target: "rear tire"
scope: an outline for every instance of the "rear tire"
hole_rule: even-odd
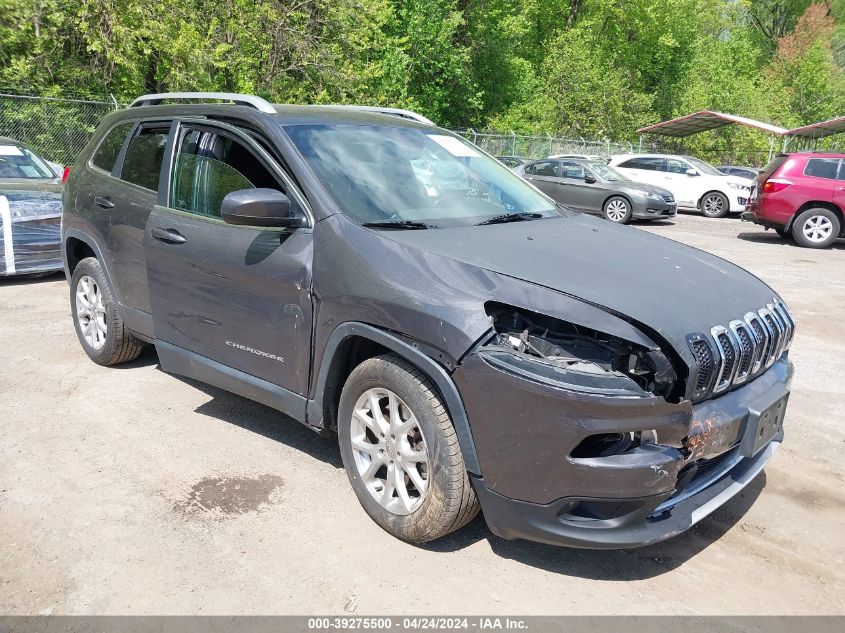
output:
[[[74,326],[79,340],[85,352],[95,363],[106,366],[120,364],[133,360],[139,356],[144,345],[128,331],[119,312],[113,291],[99,261],[92,256],[80,261],[75,268],[71,277],[70,290],[70,299]]]
[[[464,526],[478,513],[479,503],[470,482],[450,416],[432,383],[414,366],[395,354],[386,354],[365,361],[353,370],[343,388],[338,409],[338,433],[342,460],[353,490],[367,514],[383,529],[399,539],[412,543],[422,543],[436,539]]]
[[[841,227],[839,219],[833,211],[825,208],[811,208],[801,213],[794,221],[792,225],[792,236],[798,245],[809,248],[827,248],[836,240],[840,233]]]
[[[701,199],[699,203],[699,207],[704,216],[710,218],[721,218],[726,216],[730,209],[730,204],[728,198],[720,192],[716,191],[712,191],[705,194]]]
[[[621,196],[613,196],[604,203],[602,211],[604,218],[612,222],[619,224],[626,224],[631,220],[632,214],[632,207],[630,202],[625,198]]]

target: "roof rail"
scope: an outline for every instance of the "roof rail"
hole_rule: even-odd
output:
[[[376,106],[352,105],[341,105],[342,108],[356,110],[373,112],[396,116],[412,120],[429,125],[435,125],[434,122],[422,115],[410,110],[397,108]]]
[[[253,95],[222,92],[174,92],[168,93],[147,94],[137,98],[131,103],[130,107],[140,107],[160,104],[163,100],[222,100],[229,101],[237,105],[251,106],[261,112],[269,114],[276,114],[277,112],[273,106],[263,98]]]

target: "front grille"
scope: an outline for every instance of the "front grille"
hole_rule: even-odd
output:
[[[748,312],[743,319],[732,320],[727,327],[719,325],[711,327],[709,335],[695,334],[689,336],[688,341],[696,366],[692,380],[693,400],[699,400],[720,393],[744,383],[767,369],[788,349],[794,334],[795,325],[785,306],[777,299],[755,312]]]

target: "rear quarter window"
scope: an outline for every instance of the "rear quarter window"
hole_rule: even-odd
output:
[[[118,155],[126,138],[133,124],[132,122],[125,122],[117,125],[109,131],[96,150],[91,161],[93,165],[110,173],[113,169]]]
[[[833,180],[837,178],[837,173],[839,165],[839,159],[820,159],[809,159],[804,170],[804,175],[814,177]]]

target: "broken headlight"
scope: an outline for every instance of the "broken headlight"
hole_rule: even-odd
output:
[[[490,303],[487,308],[494,325],[495,337],[480,352],[485,361],[499,368],[532,380],[571,390],[606,395],[645,397],[651,395],[667,397],[673,392],[677,377],[667,357],[657,348],[652,349],[566,321],[501,304]]]

